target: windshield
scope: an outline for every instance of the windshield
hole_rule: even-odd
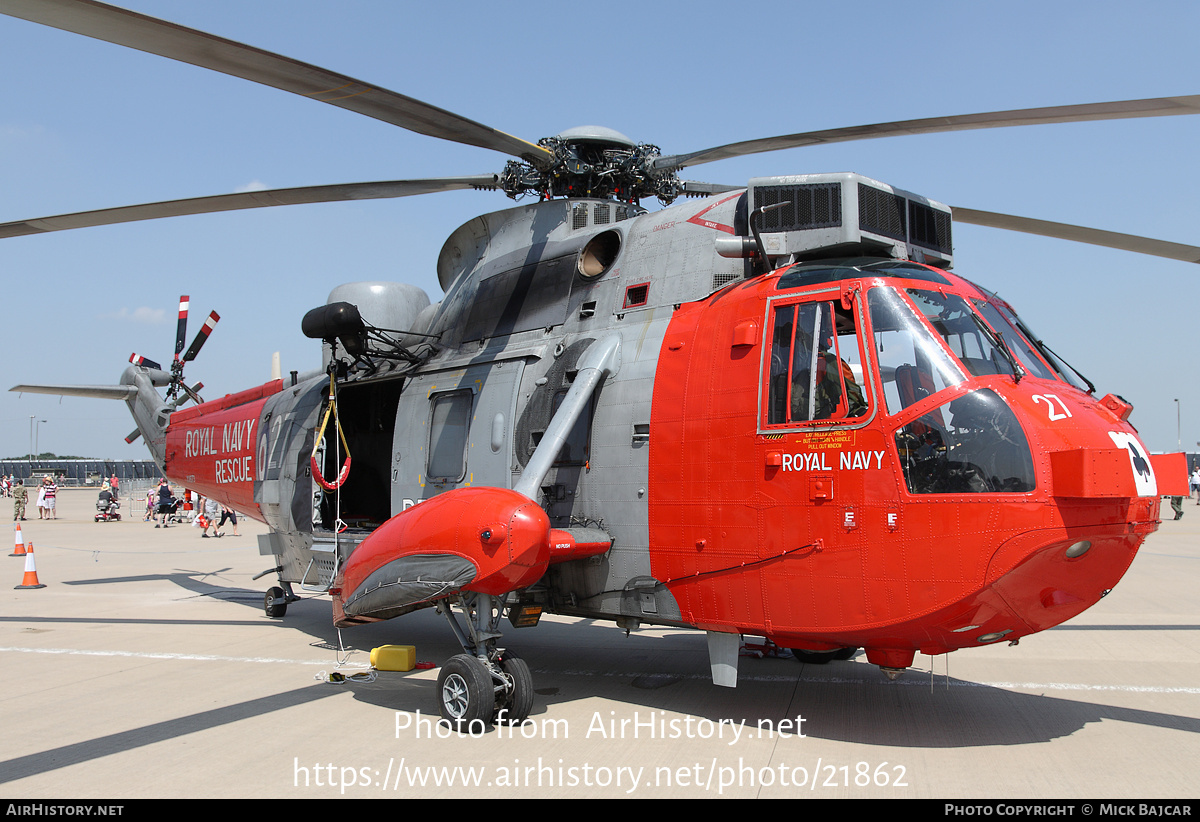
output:
[[[1036,347],[1038,352],[1042,354],[1045,360],[1061,379],[1079,389],[1089,393],[1094,392],[1094,386],[1082,375],[1055,355],[1042,342],[1015,314],[1008,305],[998,300],[988,302],[1013,326],[1018,329],[1023,338]]]
[[[1051,380],[1058,380],[1057,376],[1034,351],[1031,345],[1025,338],[1000,311],[997,306],[985,300],[973,300],[974,304],[978,310],[1015,353],[1028,372],[1033,376]]]
[[[868,299],[872,328],[872,341],[878,362],[887,411],[894,414],[925,398],[964,381],[964,375],[902,297],[892,288],[880,286],[869,290]]]
[[[934,329],[944,340],[949,348],[972,375],[979,376],[998,374],[1013,376],[1014,372],[1007,353],[994,344],[994,331],[985,326],[971,309],[966,300],[956,295],[914,289],[910,289],[908,293],[917,307],[924,315]]]

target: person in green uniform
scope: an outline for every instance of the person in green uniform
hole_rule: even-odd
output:
[[[26,519],[25,514],[28,495],[28,491],[23,484],[23,480],[17,479],[12,492],[14,500],[14,521],[22,520]]]

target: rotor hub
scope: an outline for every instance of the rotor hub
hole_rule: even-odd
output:
[[[683,189],[674,171],[653,170],[653,161],[662,154],[658,146],[637,143],[615,130],[600,126],[582,126],[565,130],[556,136],[540,139],[539,145],[553,153],[553,161],[542,167],[520,161],[509,161],[500,177],[500,186],[513,200],[530,193],[545,199],[560,197],[580,197],[610,199],[637,204],[643,196],[656,196],[665,205],[674,201]]]

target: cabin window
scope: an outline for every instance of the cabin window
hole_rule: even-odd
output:
[[[559,451],[553,464],[557,466],[582,466],[588,463],[589,435],[591,426],[592,410],[592,403],[589,402],[567,436],[563,445]],[[564,388],[556,393],[553,400],[551,418],[556,414],[562,402],[567,397],[568,389]]]
[[[866,414],[868,405],[863,388],[862,362],[853,313],[840,307],[840,303],[822,301],[775,305],[772,311],[770,359],[766,369],[767,389],[766,425],[777,425],[812,421],[857,418]]]
[[[964,375],[928,329],[918,318],[913,309],[894,289],[876,286],[867,293],[872,329],[872,342],[879,367],[886,407],[889,414],[896,414],[909,406],[964,380]]]
[[[453,391],[432,396],[429,451],[428,455],[427,472],[428,480],[456,482],[465,477],[465,460],[473,398],[471,391]]]

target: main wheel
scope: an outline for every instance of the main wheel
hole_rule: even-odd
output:
[[[500,668],[511,680],[511,690],[501,704],[497,704],[497,718],[503,720],[506,724],[520,725],[528,718],[533,706],[533,688],[532,677],[528,666],[524,659],[505,653],[499,661]],[[503,715],[499,714],[503,710]]]
[[[813,651],[795,648],[790,649],[797,661],[812,664],[826,664],[832,661],[842,661],[851,659],[859,649],[853,647],[847,647],[830,651]]]
[[[437,681],[440,715],[459,730],[478,731],[491,725],[496,705],[495,692],[491,675],[479,660],[466,654],[460,654],[451,658],[442,668]]]
[[[264,599],[264,610],[267,617],[272,618],[280,618],[285,615],[287,608],[287,600],[284,591],[278,587],[272,587],[266,593]]]

